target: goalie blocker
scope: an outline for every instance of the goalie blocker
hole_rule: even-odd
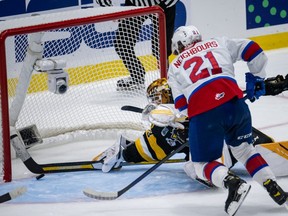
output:
[[[264,81],[265,83],[265,91],[266,91],[265,95],[273,95],[271,96],[277,95],[283,92],[284,91],[288,90],[288,73],[285,77],[285,79],[282,75],[278,75],[275,77],[268,78]]]

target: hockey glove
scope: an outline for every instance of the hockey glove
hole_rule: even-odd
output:
[[[264,79],[257,76],[255,76],[251,73],[246,73],[246,90],[247,98],[252,102],[254,102],[257,98],[258,100],[260,96],[265,95],[265,86]]]
[[[275,77],[271,77],[266,79],[265,82],[265,89],[266,91],[265,95],[277,95],[283,92],[284,91],[288,90],[288,76],[287,74],[284,80],[284,77],[282,75],[278,75]]]
[[[164,127],[169,126],[181,129],[184,129],[184,125],[179,122],[184,122],[186,118],[186,116],[183,116],[176,110],[169,106],[160,104],[156,108],[151,111],[148,117],[150,123],[151,123],[160,127]]]

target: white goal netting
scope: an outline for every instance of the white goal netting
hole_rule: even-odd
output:
[[[96,130],[115,130],[113,129],[142,131],[146,128],[141,121],[141,115],[138,113],[120,110],[123,105],[130,105],[142,108],[147,104],[146,93],[146,87],[154,80],[166,74],[166,48],[163,14],[157,7],[141,8],[112,7],[104,8],[85,9],[46,15],[35,16],[18,20],[5,21],[0,29],[1,37],[1,74],[5,73],[8,78],[1,77],[1,83],[6,83],[8,98],[5,102],[5,89],[1,88],[1,110],[7,106],[9,110],[9,122],[1,121],[2,128],[13,126],[20,131],[25,132],[27,128],[36,128],[37,133],[26,135],[31,140],[36,135],[45,141],[70,134],[74,137],[76,132],[84,137]],[[9,144],[3,142],[3,136],[0,131],[1,140],[0,151],[3,156],[3,146]],[[128,85],[124,85],[123,80],[132,77]],[[5,167],[2,155],[2,174]],[[93,138],[97,138],[94,133]]]

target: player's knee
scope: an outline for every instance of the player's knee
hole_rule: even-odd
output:
[[[245,164],[248,158],[249,158],[256,153],[256,151],[253,145],[246,142],[244,142],[237,146],[235,147],[231,146],[231,151],[234,157],[243,164]]]

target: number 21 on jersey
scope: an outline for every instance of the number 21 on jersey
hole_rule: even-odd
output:
[[[210,51],[208,51],[204,56],[204,58],[200,56],[195,56],[190,59],[189,59],[184,63],[183,67],[186,71],[191,70],[190,76],[189,76],[192,82],[194,83],[201,79],[208,78],[210,75],[208,68],[201,69],[199,72],[200,67],[208,61],[210,62],[208,63],[212,66],[211,71],[211,75],[222,73],[222,69],[217,62],[212,52]],[[192,65],[193,63],[194,65],[192,68],[192,70],[190,69]]]

